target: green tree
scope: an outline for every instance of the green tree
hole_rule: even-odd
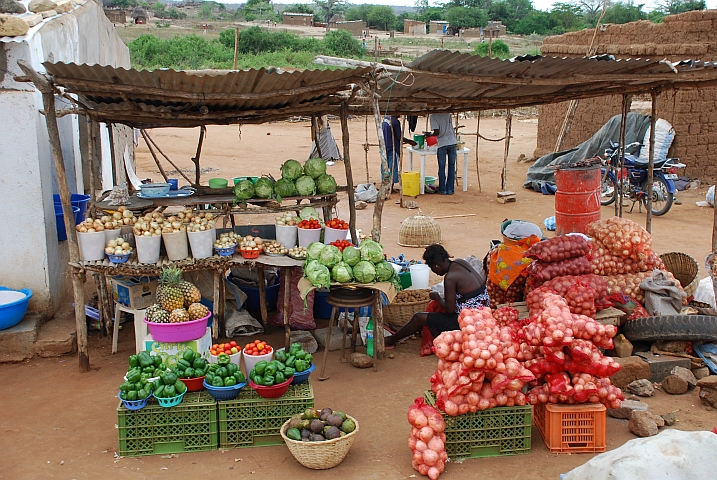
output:
[[[404,30],[404,19],[415,19],[415,14],[414,14],[410,12],[402,12],[402,13],[396,16],[396,19],[395,23],[394,28],[396,31],[403,32]]]
[[[421,12],[415,19],[428,23],[432,20],[445,20],[445,9],[441,7],[428,7]]]
[[[165,4],[162,3],[158,1],[153,4],[152,4],[151,8],[155,15],[161,18],[162,18],[162,16],[165,12],[166,8]]]
[[[108,7],[123,8],[123,9],[128,8],[132,5],[131,4],[130,0],[110,0],[107,4]]]
[[[491,43],[486,42],[484,43],[478,43],[475,48],[473,54],[478,55],[483,57],[488,56],[488,51],[490,46],[491,53],[491,57],[506,59],[511,57],[509,46],[504,42],[500,40],[496,40]]]
[[[516,22],[520,20],[534,9],[530,0],[502,0],[493,3],[488,11],[488,13],[490,20],[499,20],[505,25],[508,30],[513,31]]]
[[[659,5],[659,9],[663,11],[666,14],[677,14],[695,10],[706,10],[706,4],[705,0],[663,0]]]
[[[488,16],[485,10],[479,8],[461,7],[451,7],[446,14],[446,19],[451,27],[458,28],[466,28],[483,27],[487,25],[488,21]]]
[[[166,18],[175,19],[186,19],[188,15],[184,12],[177,9],[177,8],[172,7],[168,9],[167,9],[165,13]]]
[[[599,18],[602,12],[603,0],[577,0],[577,5],[580,7],[583,18],[586,24],[592,27],[596,25]],[[606,10],[612,5],[612,1],[608,0],[606,6]],[[604,19],[602,23],[607,23]]]
[[[346,9],[344,16],[347,21],[353,21],[362,20],[368,23],[368,18],[373,5],[364,4],[356,6]]]
[[[396,16],[391,7],[385,6],[373,6],[369,12],[368,21],[369,25],[383,27],[383,30],[388,30],[394,26],[396,21]]]
[[[204,2],[200,7],[198,10],[198,14],[199,18],[204,19],[208,19],[212,17],[212,5],[208,2]]]
[[[624,2],[618,2],[607,8],[603,19],[604,23],[622,24],[646,19],[647,15],[642,11],[643,5],[635,5],[630,2],[622,3]]]
[[[327,54],[342,57],[360,58],[364,51],[361,43],[348,32],[343,30],[332,30],[325,35],[323,42],[323,49]]]
[[[512,32],[521,35],[529,35],[533,34],[544,35],[548,34],[555,27],[555,23],[552,18],[550,13],[538,10],[534,10],[528,14],[525,18],[517,21],[514,26]]]
[[[321,12],[323,16],[323,22],[328,22],[331,17],[335,14],[345,12],[346,4],[345,0],[315,0],[314,2]]]
[[[578,6],[567,3],[555,3],[550,13],[551,17],[555,21],[556,25],[553,30],[557,33],[561,33],[567,31],[581,30],[584,26],[581,8]],[[560,28],[562,32],[556,31],[555,28]]]
[[[291,13],[295,13],[314,14],[314,7],[310,5],[306,4],[294,4],[285,8],[284,12]]]

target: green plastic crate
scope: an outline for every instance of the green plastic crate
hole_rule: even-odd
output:
[[[218,402],[219,408],[219,425],[220,447],[227,448],[280,445],[284,444],[280,431],[281,426],[291,417],[302,412],[308,408],[314,407],[314,394],[310,379],[307,383],[290,386],[289,390],[282,397],[275,399],[266,399],[261,397],[253,390],[247,387],[243,389],[236,400]]]
[[[119,456],[131,456],[178,453],[212,450],[218,449],[217,402],[206,392],[185,393],[182,403],[174,407],[167,408],[159,406],[156,399],[151,398],[145,408],[137,411],[126,410],[120,400],[118,408]]]
[[[509,407],[499,407],[453,417],[441,412],[446,424],[445,434],[446,438],[445,448],[450,459],[467,458],[477,458],[507,455],[525,454],[530,452],[531,444],[532,405]],[[429,390],[424,395],[426,403],[435,407],[435,394]]]

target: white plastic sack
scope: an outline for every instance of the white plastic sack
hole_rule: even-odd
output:
[[[631,440],[614,450],[600,454],[582,465],[561,476],[561,480],[609,480],[618,479],[641,480],[690,480],[714,478],[714,460],[717,456],[717,435],[707,431],[688,432],[670,429],[652,437]]]
[[[709,205],[713,207],[714,207],[715,186],[714,185],[709,188],[707,193],[706,196],[706,200]]]
[[[669,149],[675,137],[675,131],[670,123],[663,119],[657,119],[655,127],[655,135],[654,158],[655,161],[662,160],[666,158]],[[649,156],[650,128],[648,128],[642,141],[642,146],[640,150],[639,158],[644,162],[649,162]]]
[[[715,300],[715,293],[713,287],[711,278],[709,276],[700,280],[697,288],[694,294],[694,301],[703,303],[708,304],[713,308],[717,308]]]
[[[363,201],[369,203],[375,203],[377,199],[379,193],[375,185],[371,183],[365,184],[360,184],[356,186],[355,193],[355,201]]]

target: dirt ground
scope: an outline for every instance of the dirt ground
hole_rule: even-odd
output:
[[[78,374],[76,356],[53,359],[38,358],[19,364],[0,364],[0,453],[0,479],[50,478],[67,479],[116,478],[168,478],[199,475],[214,477],[225,475],[240,478],[331,478],[336,475],[351,479],[416,478],[406,441],[410,429],[405,417],[409,405],[429,387],[428,379],[436,367],[436,356],[419,357],[417,340],[394,349],[395,358],[379,362],[379,371],[359,370],[339,361],[340,352],[330,352],[327,368],[330,380],[313,384],[317,408],[329,406],[357,417],[362,430],[345,461],[332,471],[309,471],[295,461],[285,447],[267,447],[184,454],[174,458],[159,457],[117,458],[116,389],[126,369],[126,358],[135,349],[132,328],[127,324],[121,332],[119,354],[110,356],[110,341],[93,332],[90,339],[92,371]],[[467,193],[457,187],[455,196],[424,195],[417,199],[421,211],[429,215],[472,215],[439,220],[446,249],[455,256],[484,255],[491,239],[500,238],[499,225],[504,219],[525,219],[539,224],[553,213],[554,198],[521,189],[528,164],[515,162],[521,153],[530,158],[534,149],[537,122],[534,118],[514,119],[508,167],[508,189],[517,192],[517,202],[503,205],[495,201],[500,185],[503,143],[480,142],[482,193],[478,189],[474,156],[475,138],[465,137],[471,150]],[[289,158],[306,159],[311,148],[309,122],[209,128],[202,155],[203,167],[217,169],[202,176],[205,183],[209,178],[269,174],[278,176],[280,163]],[[449,462],[441,478],[458,480],[480,478],[505,480],[532,477],[551,480],[588,460],[592,455],[550,455],[534,427],[531,452],[526,455],[467,460],[462,463]],[[654,247],[657,252],[680,251],[691,254],[701,264],[710,250],[714,210],[695,206],[695,201],[704,199],[705,187],[678,194],[683,203],[653,222]],[[654,413],[676,412],[681,430],[706,430],[717,426],[717,413],[703,410],[695,390],[679,397],[659,392],[647,401]],[[159,145],[182,168],[190,168],[198,134],[196,130],[168,129],[151,132]],[[401,222],[418,211],[408,211],[395,204],[398,196],[394,194],[384,210],[381,239],[389,256],[403,253],[412,258],[421,258],[422,249],[401,247],[396,243]],[[365,124],[362,118],[350,121],[351,153],[355,182],[367,180],[363,149]],[[608,449],[613,449],[634,438],[624,420],[607,419]],[[143,143],[138,150],[139,177],[160,177]],[[504,119],[482,118],[481,133],[493,139],[504,136]],[[368,168],[371,181],[379,181],[377,147],[370,147]],[[358,227],[369,233],[373,207],[358,212]],[[344,164],[339,162],[328,168],[341,184],[345,184]],[[345,195],[337,207],[340,218],[349,218]],[[275,344],[282,343],[281,332],[261,336]],[[475,119],[466,119],[464,132],[475,132]],[[376,143],[375,126],[369,123],[369,143]],[[429,157],[427,175],[435,175],[435,160]],[[627,217],[644,224],[644,215],[625,213]],[[338,122],[332,122],[333,133],[341,143]],[[269,223],[273,219],[251,217],[253,223]],[[613,215],[613,208],[603,207],[603,217]]]

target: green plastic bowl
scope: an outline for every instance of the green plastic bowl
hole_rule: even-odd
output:
[[[221,189],[226,188],[228,184],[228,180],[221,178],[211,178],[208,183],[210,188],[215,189]]]
[[[432,186],[434,185],[436,180],[437,180],[437,177],[433,176],[426,176],[424,177],[425,183],[426,185],[430,185]]]
[[[254,184],[261,177],[249,176],[245,176],[241,177],[233,177],[234,185],[237,185],[240,181],[248,179],[249,180]]]

